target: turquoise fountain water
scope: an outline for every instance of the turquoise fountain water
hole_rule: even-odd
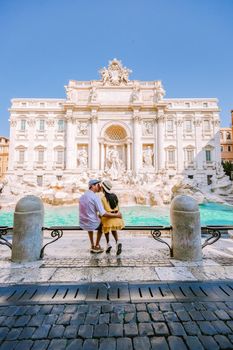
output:
[[[163,225],[165,226],[170,225],[169,211],[169,207],[160,207],[132,206],[121,208],[126,225],[139,226],[153,226]],[[211,225],[226,225],[233,226],[233,206],[213,203],[209,203],[200,205],[201,223],[202,226]],[[49,207],[45,206],[45,220],[44,225],[48,227],[51,226],[75,226],[79,224],[78,217],[78,206],[58,207]],[[2,210],[0,212],[0,226],[13,226],[13,210],[6,211]]]

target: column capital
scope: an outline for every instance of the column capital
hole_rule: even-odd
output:
[[[16,118],[11,118],[9,119],[10,125],[11,127],[15,127],[17,123],[17,122]]]
[[[133,113],[132,120],[133,118],[134,122],[141,123],[142,121],[142,119],[140,115],[138,110],[134,110]]]
[[[194,126],[199,127],[201,126],[201,119],[195,119],[193,123],[194,123]]]
[[[46,123],[48,127],[53,127],[55,123],[54,119],[49,119],[45,121],[47,122]]]
[[[176,121],[175,119],[175,124],[177,127],[181,127],[183,123],[183,119],[177,119]]]
[[[165,120],[165,116],[166,115],[162,114],[159,113],[156,120],[158,121],[156,122],[164,122]]]
[[[90,118],[89,118],[92,123],[95,122],[99,121],[98,120],[98,114],[96,109],[92,109],[90,114]]]
[[[34,127],[36,123],[35,119],[30,118],[27,122],[29,126],[30,127]]]

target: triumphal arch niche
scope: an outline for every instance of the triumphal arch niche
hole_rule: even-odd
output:
[[[35,182],[39,177],[40,183],[49,183],[58,177],[64,180],[84,175],[107,177],[115,181],[123,181],[126,177],[143,178],[143,182],[153,180],[158,176],[171,178],[179,174],[185,175],[200,183],[207,183],[207,179],[214,175],[220,162],[219,121],[218,99],[212,98],[205,99],[165,98],[165,91],[160,80],[148,81],[130,80],[131,70],[122,65],[121,61],[114,59],[109,62],[108,66],[99,70],[100,78],[96,80],[86,81],[71,80],[66,87],[66,99],[13,99],[10,111],[10,135],[9,174],[15,177],[20,176]]]

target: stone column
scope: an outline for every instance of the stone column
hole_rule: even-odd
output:
[[[101,170],[104,170],[105,161],[104,156],[105,155],[104,150],[104,144],[102,141],[101,146]]]
[[[34,162],[38,161],[37,160],[35,151],[34,146],[35,148],[35,142],[36,124],[36,115],[34,114],[30,114],[30,118],[27,123],[28,127],[28,146],[27,153],[28,151],[27,166],[27,170],[33,171]]]
[[[221,164],[221,155],[220,138],[220,133],[219,124],[220,126],[219,116],[217,115],[212,122],[213,127],[214,139],[215,155],[215,159],[213,160],[217,163]]]
[[[158,114],[157,123],[157,145],[158,167],[158,171],[160,171],[165,168],[165,158],[164,139],[165,135],[164,128],[164,124],[165,118],[163,114],[159,111]]]
[[[16,132],[17,120],[15,116],[11,115],[10,122],[10,135],[9,152],[8,169],[8,173],[12,173],[14,170],[14,166],[16,165],[17,161],[17,156],[15,148],[16,134]]]
[[[130,144],[128,141],[127,146],[127,171],[131,169],[131,155],[130,148]]]
[[[75,122],[72,115],[72,110],[68,110],[66,114],[66,169],[69,170],[74,170],[76,167],[76,151],[75,132],[75,125],[74,127]]]
[[[54,116],[52,113],[46,121],[47,131],[47,135],[48,140],[47,145],[47,161],[46,168],[49,172],[50,171],[53,169],[53,166],[56,161],[56,156],[54,153],[54,132],[56,127],[55,125]],[[62,143],[64,146],[64,139]]]
[[[99,153],[98,134],[98,118],[97,113],[96,111],[92,111],[91,120],[91,169],[97,171],[99,168]]]
[[[202,138],[201,121],[201,115],[197,114],[195,116],[194,126],[195,124],[195,135],[196,151],[196,155],[195,159],[197,166],[197,170],[203,170],[203,166],[204,158],[202,147]]]
[[[133,167],[135,174],[137,174],[142,166],[142,154],[141,135],[141,118],[138,114],[138,112],[134,111],[133,120],[133,133],[134,137],[133,144],[134,147],[133,152]]]
[[[172,229],[172,246],[173,258],[175,259],[187,261],[198,261],[202,260],[201,233],[200,217],[200,213],[197,201],[190,196],[184,195],[177,195],[173,200],[171,204],[170,210]]]
[[[157,120],[155,117],[153,125],[154,139],[154,150],[153,148],[154,154],[154,164],[155,172],[159,171],[158,170],[158,150],[157,146],[158,148],[157,135]]]
[[[183,120],[182,118],[177,116],[178,117],[175,124],[176,124],[176,150],[177,154],[176,155],[177,169],[177,173],[180,174],[183,172],[184,168],[184,159],[183,140],[183,134],[182,132]]]

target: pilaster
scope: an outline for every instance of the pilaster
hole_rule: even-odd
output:
[[[76,152],[75,133],[75,126],[74,128],[75,121],[73,117],[73,113],[72,110],[67,110],[66,115],[66,169],[69,170],[74,170],[76,167]]]
[[[157,117],[157,145],[158,167],[158,171],[160,171],[165,168],[165,157],[164,140],[165,134],[164,129],[165,117],[162,110],[161,112],[159,109]]]
[[[91,115],[91,157],[91,169],[97,171],[99,168],[99,153],[98,134],[98,117],[97,112],[96,110],[92,110]]]
[[[134,145],[133,154],[133,169],[135,173],[136,174],[137,174],[142,166],[142,154],[141,135],[141,118],[138,111],[134,109],[133,114],[133,130],[134,140],[133,147]]]

